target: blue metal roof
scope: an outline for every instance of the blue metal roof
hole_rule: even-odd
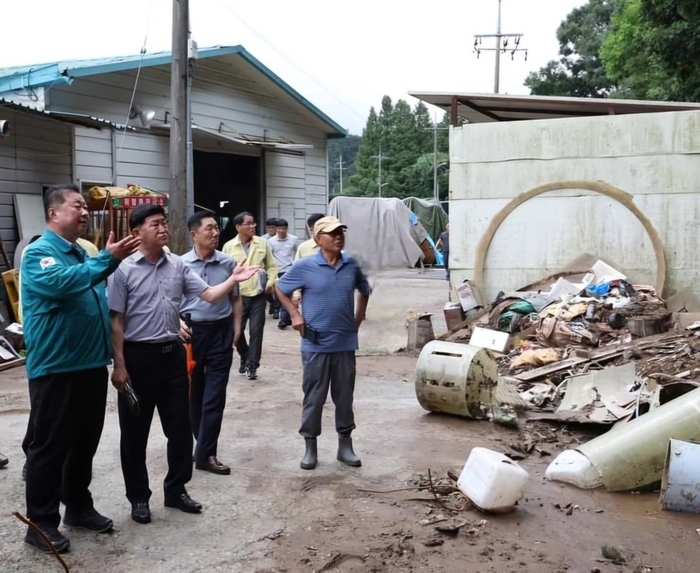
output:
[[[28,66],[22,66],[0,69],[0,93],[27,88],[54,85],[58,83],[72,83],[73,79],[83,77],[137,69],[141,60],[141,54],[127,56],[81,60],[71,60]],[[334,121],[253,56],[241,45],[235,46],[218,46],[198,49],[198,59],[210,58],[228,55],[237,54],[274,83],[293,99],[302,105],[332,129],[336,133],[329,134],[329,138],[345,137],[348,131]],[[143,55],[142,67],[160,66],[170,64],[172,53],[168,51]]]
[[[119,130],[132,130],[136,131],[136,128],[122,124],[115,123],[105,119],[84,114],[64,112],[57,112],[45,110],[39,110],[26,105],[10,101],[0,98],[0,112],[5,109],[47,118],[77,125],[99,129],[107,128],[111,128]]]

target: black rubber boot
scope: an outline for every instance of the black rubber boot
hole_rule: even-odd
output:
[[[339,441],[337,459],[349,466],[356,467],[361,467],[361,461],[354,453],[352,442],[352,438],[348,435],[347,436],[339,435]]]
[[[317,465],[317,442],[316,438],[305,438],[306,450],[304,457],[300,463],[300,468],[308,470],[314,469]]]

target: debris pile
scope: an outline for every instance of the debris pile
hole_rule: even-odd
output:
[[[632,284],[628,277],[599,259],[584,273],[560,273],[513,293],[501,292],[490,307],[474,313],[468,343],[496,352],[500,374],[530,407],[539,412],[530,418],[606,424],[630,420],[696,387],[693,381],[700,373],[700,315],[677,313],[680,307],[670,308],[652,286]]]

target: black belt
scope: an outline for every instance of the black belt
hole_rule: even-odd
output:
[[[124,346],[127,347],[142,349],[147,350],[158,351],[163,354],[167,354],[174,351],[179,344],[182,344],[178,338],[173,340],[158,342],[148,342],[128,341],[124,341]]]
[[[232,316],[230,315],[224,318],[213,321],[190,321],[191,326],[198,328],[219,328],[223,326],[227,326],[232,325]]]

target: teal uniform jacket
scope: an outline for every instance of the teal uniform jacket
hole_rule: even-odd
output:
[[[27,375],[30,380],[46,375],[85,370],[106,366],[111,360],[111,331],[105,290],[107,277],[119,266],[120,261],[104,250],[95,257],[82,259],[82,254],[67,241],[48,229],[38,240],[27,246],[21,265],[21,288],[24,336],[27,349]]]

